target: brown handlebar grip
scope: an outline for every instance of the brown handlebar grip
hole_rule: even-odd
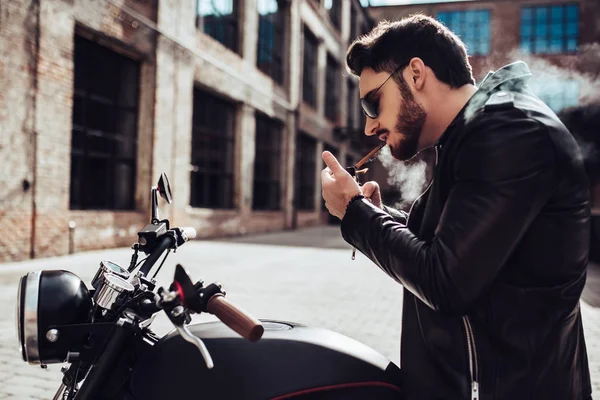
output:
[[[207,311],[216,316],[229,327],[246,339],[253,343],[259,341],[264,332],[264,328],[258,320],[236,306],[234,305],[221,294],[216,294],[209,299],[207,306]]]

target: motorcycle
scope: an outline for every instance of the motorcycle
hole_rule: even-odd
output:
[[[187,399],[193,398],[297,400],[374,399],[396,399],[400,397],[400,369],[381,354],[359,342],[333,331],[287,322],[264,319],[258,320],[227,300],[222,285],[214,283],[205,285],[202,280],[194,283],[182,265],[176,265],[173,281],[168,288],[158,287],[155,278],[170,251],[177,249],[196,236],[194,228],[171,227],[168,220],[159,218],[158,195],[171,204],[173,196],[165,173],[151,189],[151,222],[139,231],[129,266],[125,268],[110,261],[102,261],[89,287],[76,275],[66,270],[47,270],[29,273],[20,278],[17,302],[17,333],[23,360],[33,365],[64,363],[62,382],[53,400],[122,400]],[[163,311],[176,329],[159,338],[150,328],[155,316]],[[219,321],[190,324],[193,313],[212,313]],[[148,257],[138,262],[139,251]],[[154,267],[165,251],[160,265]]]

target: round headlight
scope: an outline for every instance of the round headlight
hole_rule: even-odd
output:
[[[21,278],[19,285],[19,292],[17,302],[17,330],[23,359],[31,364],[46,364],[62,362],[66,359],[66,347],[57,340],[61,326],[88,322],[92,304],[91,297],[87,288],[81,279],[71,272],[59,270],[49,271],[32,272]],[[57,334],[47,334],[50,329],[56,330]]]

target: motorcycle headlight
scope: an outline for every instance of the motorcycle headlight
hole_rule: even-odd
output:
[[[71,272],[60,270],[47,270],[49,271],[32,272],[20,278],[17,302],[17,333],[23,360],[33,364],[45,364],[63,362],[66,358],[66,350],[56,342],[61,331],[48,333],[51,327],[82,323],[87,322],[92,305],[90,293],[82,280]]]

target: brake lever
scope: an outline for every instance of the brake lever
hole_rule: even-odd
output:
[[[202,340],[196,336],[191,333],[188,328],[184,325],[178,326],[180,325],[175,325],[177,330],[183,339],[197,347],[203,357],[205,362],[208,369],[213,369],[214,365],[212,358],[208,350]]]
[[[203,341],[199,338],[191,333],[185,324],[190,322],[190,318],[183,306],[178,305],[169,310],[165,309],[167,316],[184,340],[194,345],[200,352],[208,369],[212,369],[214,367],[214,363],[210,354]],[[163,299],[168,301],[177,297],[176,293],[171,293],[164,291],[166,292],[162,292]]]

